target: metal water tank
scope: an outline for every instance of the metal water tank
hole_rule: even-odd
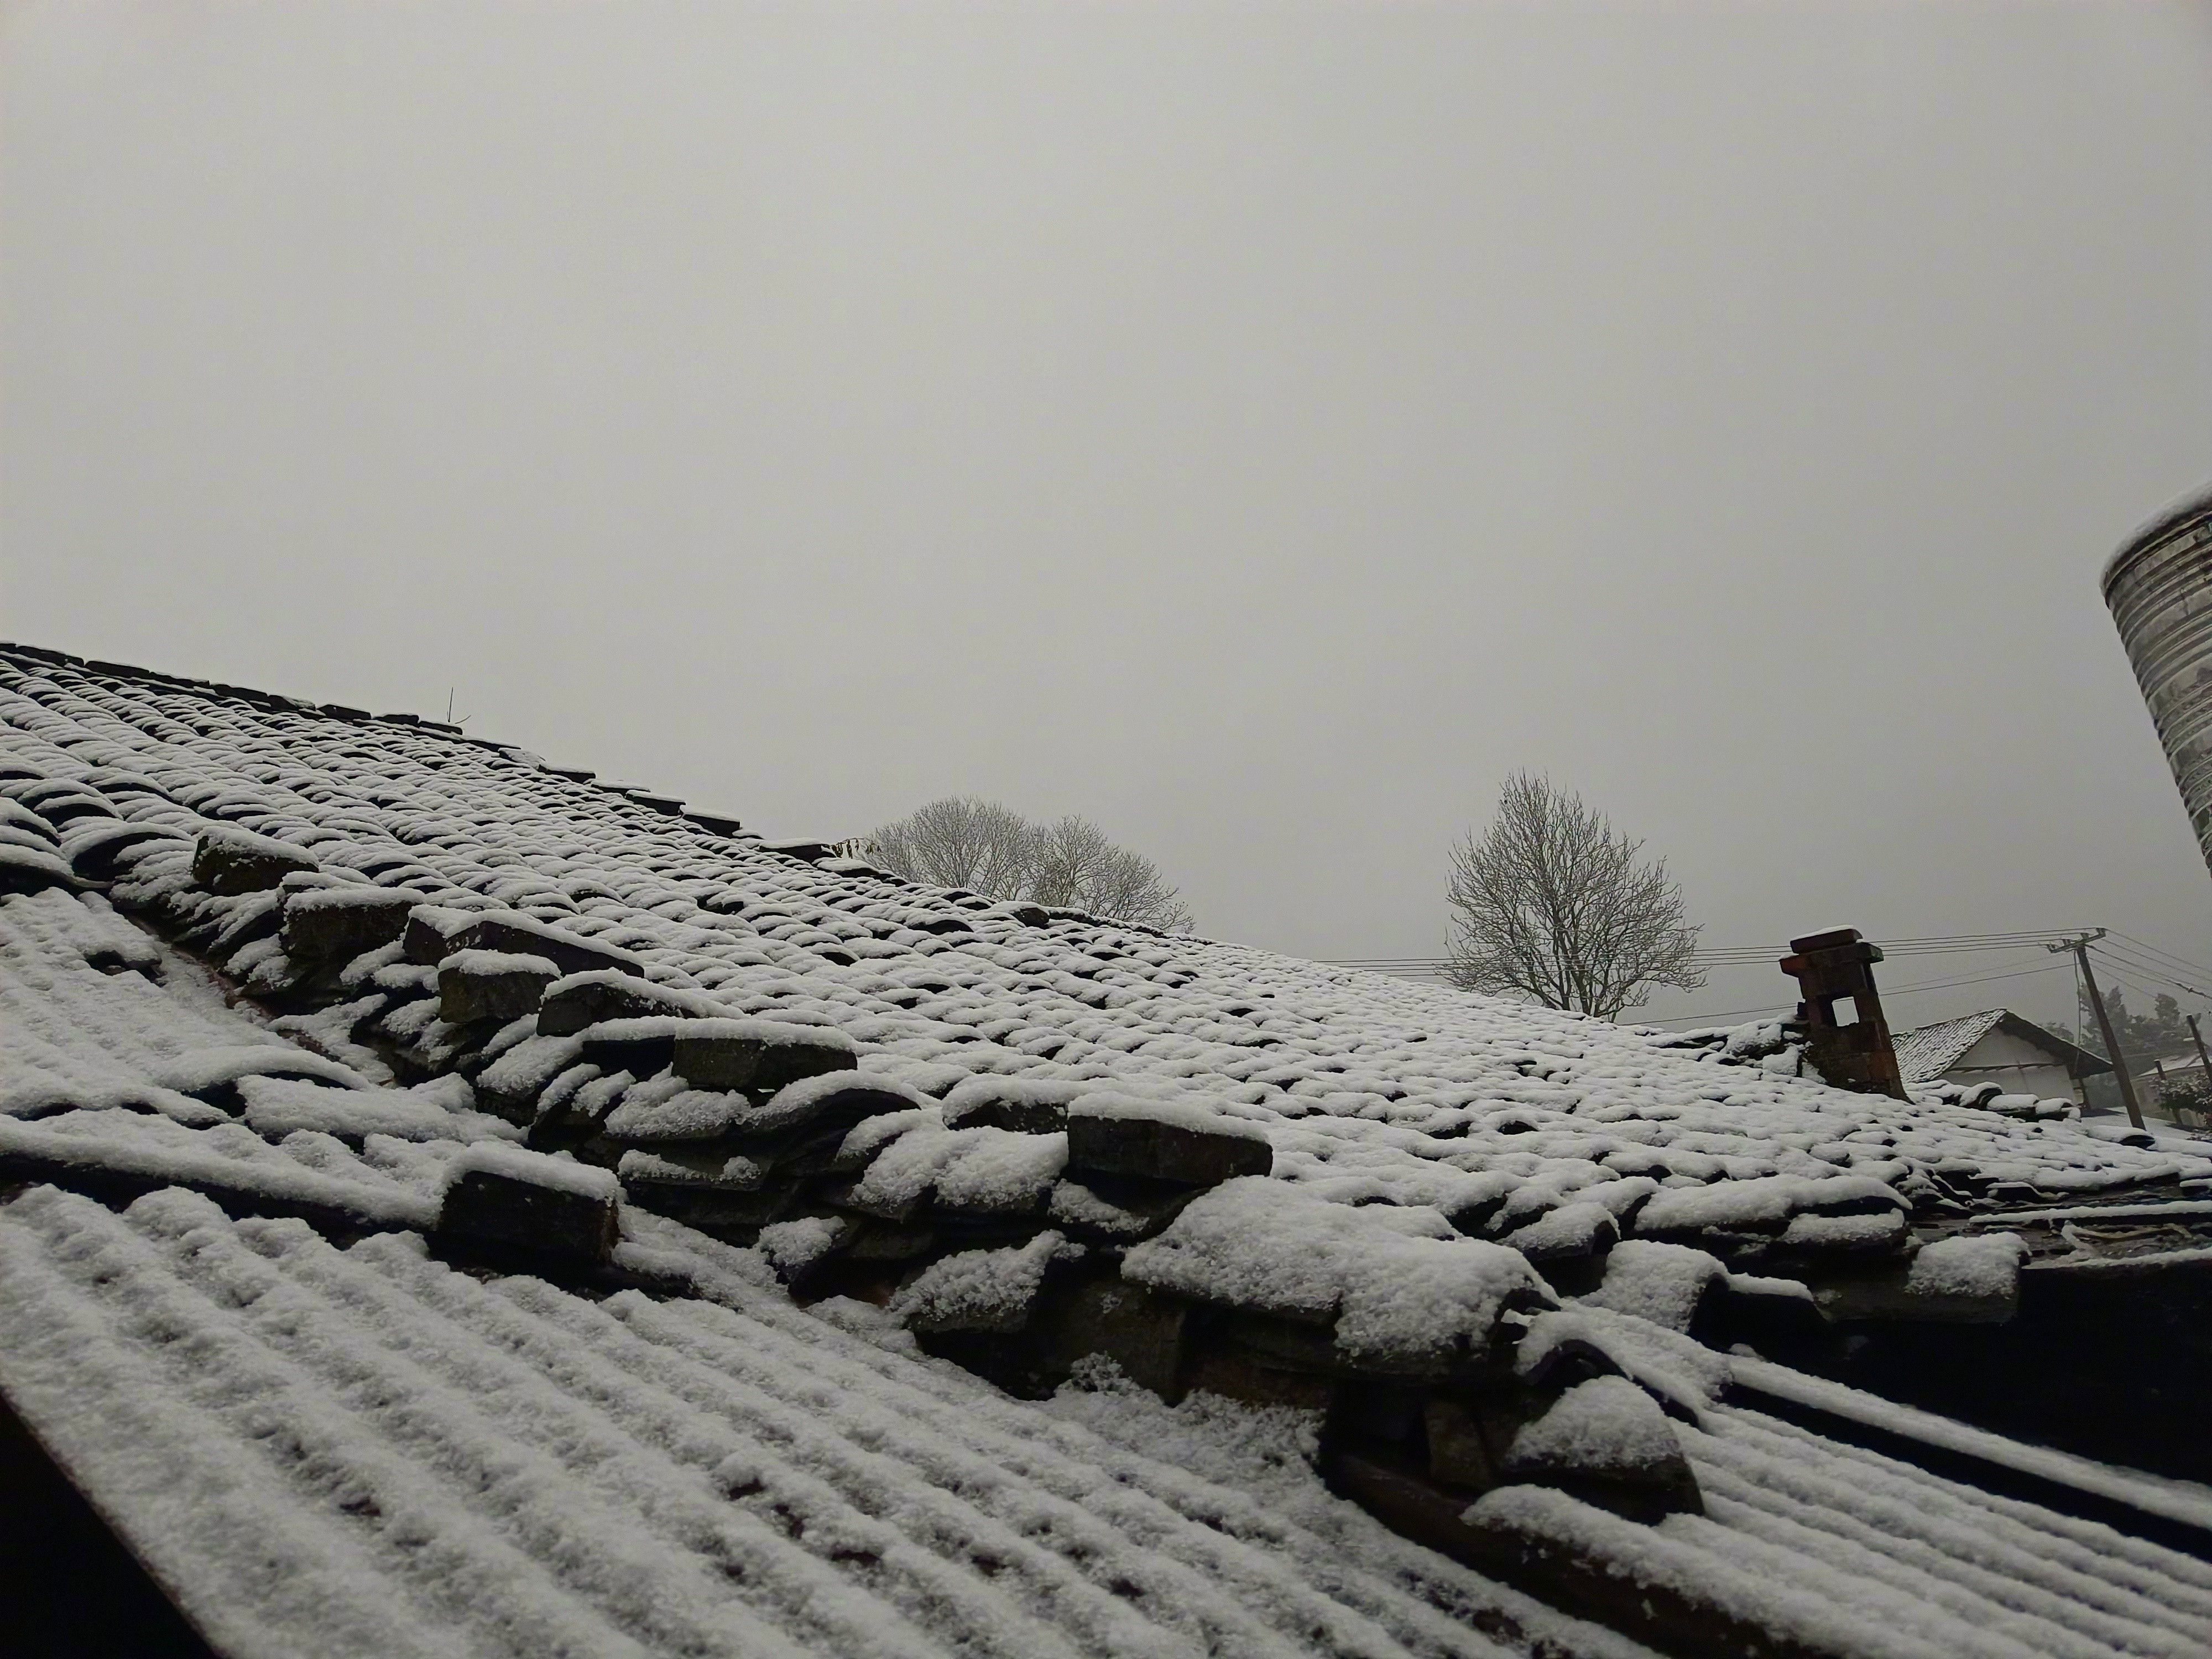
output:
[[[2212,484],[2175,501],[2144,524],[2122,544],[2105,568],[2101,585],[2207,861],[2212,870]]]

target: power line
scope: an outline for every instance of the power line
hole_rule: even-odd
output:
[[[2126,941],[2130,945],[2143,954],[2176,966],[2212,976],[2212,968],[2179,955],[2137,937],[2114,930],[2112,938]]]
[[[1671,1017],[1638,1023],[1644,1024],[1664,1025],[1726,1019],[1747,1015],[1786,1012],[1795,1006],[1794,1003],[1730,1011]]]
[[[2054,930],[1966,939],[1929,939],[1881,942],[1886,954],[1913,954],[2028,947],[2061,936]],[[1787,946],[1717,948],[1691,952],[1699,961],[1728,960],[1763,961],[1790,955]],[[1382,965],[1425,965],[1446,963],[1454,958],[1447,957],[1378,957],[1332,960],[1328,965],[1353,966]]]
[[[1407,979],[1440,979],[1445,977],[1449,965],[1447,959],[1376,959],[1362,962],[1334,962],[1326,964]],[[1724,967],[1763,965],[1772,958],[1762,957],[1739,961],[1703,962],[1698,965],[1708,967]],[[2033,942],[1984,947],[2016,951],[2033,950],[2038,946]],[[1950,953],[1923,951],[1888,953],[1896,957]]]
[[[2142,993],[2154,999],[2158,994],[2135,976],[2133,973],[2124,970],[2107,954],[2098,952],[2099,958],[2113,978]]]
[[[2126,941],[2140,953],[2156,960],[2161,960],[2178,969],[2186,970],[2212,980],[2212,968],[2182,957],[2132,936],[2115,931],[2111,937]]]
[[[1882,989],[1881,994],[1888,997],[1996,981],[2061,970],[2071,964],[2057,963],[1998,974],[1960,978],[1949,978]],[[1731,1018],[1737,1015],[1782,1012],[1796,1006],[1794,1002],[1754,1008],[1701,1014],[1672,1016],[1644,1024],[1668,1024]]]
[[[2139,947],[2118,947],[2107,940],[2092,947],[2100,957],[2116,965],[2131,969],[2143,975],[2197,996],[2212,998],[2212,994],[2179,978],[2177,969],[2156,956],[2148,954]]]
[[[1879,942],[1886,956],[1908,956],[2031,948],[2062,936],[2059,930],[2026,930],[2002,934],[1951,935]],[[1352,959],[1331,959],[1323,964],[1376,971],[1432,972],[1449,966],[1454,958],[1447,957],[1372,957]],[[1692,959],[1703,966],[1744,965],[1771,963],[1789,953],[1785,946],[1719,947],[1691,952]]]
[[[2138,989],[2154,996],[2159,994],[2150,991],[2130,975],[2137,975],[2207,1001],[2212,1001],[2212,994],[2195,986],[2185,983],[2130,955],[2117,954],[2109,947],[2097,947],[2094,952],[2111,968],[2117,976],[2126,979]]]
[[[1879,942],[1886,958],[2047,948],[2052,941],[2067,937],[2060,929],[2037,929],[1992,933],[1939,935]],[[1404,978],[1438,978],[1451,963],[1451,957],[1375,957],[1329,961],[1327,964]],[[1946,977],[1883,988],[1884,996],[1899,996],[2039,975],[2071,964],[2055,963],[1993,974]],[[1786,947],[1739,946],[1694,952],[1693,958],[1700,966],[1729,966],[1772,963],[1788,953]],[[1795,1002],[1667,1017],[1646,1024],[1674,1025],[1790,1011]],[[2212,1001],[2212,995],[2172,981],[2182,989]],[[2137,973],[2151,971],[2139,963],[2130,963]]]
[[[2067,964],[2046,964],[2039,967],[1984,975],[1941,980],[1895,988],[1883,994],[1901,994],[2012,979],[2060,970]]]

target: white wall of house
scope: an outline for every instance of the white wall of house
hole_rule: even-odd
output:
[[[2036,1044],[2001,1030],[1991,1030],[1966,1051],[1943,1075],[1946,1080],[1970,1085],[1996,1082],[2008,1092],[2031,1094],[2041,1098],[2078,1099],[2075,1085],[2065,1066]]]

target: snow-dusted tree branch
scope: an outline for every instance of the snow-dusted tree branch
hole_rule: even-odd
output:
[[[1447,978],[1464,990],[1523,995],[1550,1007],[1583,1011],[1609,1019],[1644,1000],[1656,988],[1697,988],[1705,979],[1692,958],[1700,929],[1684,921],[1680,888],[1668,877],[1664,859],[1640,861],[1643,843],[1620,832],[1578,795],[1556,789],[1543,776],[1517,774],[1505,781],[1494,822],[1479,840],[1473,833],[1452,849],[1448,897],[1454,911]]]
[[[906,817],[873,830],[868,838],[872,846],[872,861],[896,874],[936,885],[999,896],[1013,896],[1012,889],[1025,884],[1033,865],[1034,825],[1006,806],[972,797],[948,797],[929,803]]]
[[[1004,805],[971,797],[951,797],[935,801],[872,833],[872,861],[905,878],[996,897],[1085,910],[1091,915],[1175,931],[1189,931],[1193,918],[1152,860],[1112,843],[1094,823],[1072,815],[1048,824],[1036,823]]]

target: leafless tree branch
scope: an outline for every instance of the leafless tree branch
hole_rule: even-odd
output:
[[[1577,795],[1556,789],[1543,777],[1523,773],[1506,780],[1491,828],[1479,840],[1473,833],[1453,848],[1447,896],[1454,912],[1447,978],[1464,990],[1522,995],[1551,1007],[1583,1011],[1610,1019],[1663,986],[1691,990],[1705,982],[1692,957],[1700,929],[1684,921],[1680,889],[1668,876],[1664,859],[1639,861],[1643,843],[1621,833]]]
[[[1095,915],[1174,931],[1189,931],[1194,919],[1151,860],[1111,842],[1096,823],[1072,814],[1048,824],[1036,823],[1004,805],[971,797],[951,797],[933,802],[872,833],[872,861],[897,875],[996,897],[1083,910]]]

